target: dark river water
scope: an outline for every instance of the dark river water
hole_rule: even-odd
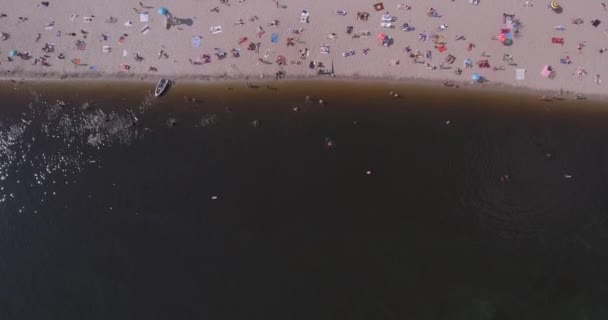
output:
[[[248,88],[243,84],[189,85],[178,83],[163,98],[150,97],[150,84],[65,83],[53,84],[2,84],[0,91],[0,319],[608,319],[608,106],[567,100],[542,104],[533,97],[470,92],[460,89],[405,87],[379,83],[303,82]],[[390,98],[388,91],[398,92],[402,98]]]

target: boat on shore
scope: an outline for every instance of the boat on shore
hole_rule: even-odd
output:
[[[157,84],[155,90],[155,97],[158,97],[163,94],[166,90],[170,82],[169,80],[165,78],[161,78]]]

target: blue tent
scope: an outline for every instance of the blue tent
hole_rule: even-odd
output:
[[[480,82],[482,79],[481,75],[477,73],[473,73],[471,78],[473,81]]]
[[[169,12],[165,7],[160,7],[158,10],[158,14],[163,16],[167,16]]]

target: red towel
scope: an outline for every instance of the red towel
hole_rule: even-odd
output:
[[[552,39],[552,43],[557,44],[562,44],[563,46],[564,42],[564,38],[559,38],[553,37]]]
[[[444,46],[446,45],[440,45],[442,46],[438,46],[437,49],[439,52],[443,52],[447,50],[448,49]]]

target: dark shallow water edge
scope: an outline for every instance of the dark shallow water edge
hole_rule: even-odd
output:
[[[250,90],[242,83],[203,86],[178,83],[163,99],[146,99],[149,85],[131,83],[108,87],[85,83],[77,85],[27,85],[2,89],[3,123],[28,118],[28,105],[34,100],[66,102],[63,114],[88,102],[93,110],[141,110],[137,126],[145,133],[126,144],[111,142],[99,149],[88,147],[85,140],[70,140],[95,163],[74,174],[55,176],[56,182],[34,189],[21,189],[16,201],[0,209],[0,282],[0,311],[6,319],[33,318],[89,319],[126,318],[309,318],[522,319],[604,319],[606,314],[605,298],[608,294],[606,219],[608,113],[600,103],[539,103],[534,97],[502,95],[439,88],[391,87],[384,84],[323,86],[294,83]],[[326,100],[326,106],[304,102],[305,95]],[[47,199],[34,214],[28,205],[39,198]],[[326,136],[337,143],[333,151],[323,147]],[[402,99],[389,98],[388,91],[400,92]],[[510,183],[499,181],[503,174],[510,174]],[[198,99],[200,103],[185,102],[184,96]],[[44,198],[42,192],[56,192],[57,196]],[[177,125],[168,128],[167,119],[175,119]],[[27,204],[25,212],[14,210]],[[61,141],[51,148],[64,148]],[[30,126],[34,136],[38,127]]]

